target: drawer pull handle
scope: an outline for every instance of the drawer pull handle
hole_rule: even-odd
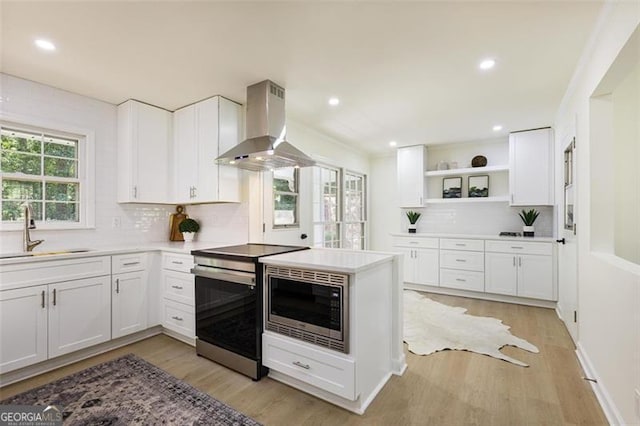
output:
[[[183,288],[182,286],[172,285],[171,287],[178,290],[182,290]]]
[[[41,294],[41,306],[44,310],[45,306],[45,291],[43,290]]]
[[[123,266],[133,266],[139,264],[140,264],[139,260],[138,262],[135,262],[123,263]]]
[[[512,249],[522,249],[525,247],[519,246],[511,246]]]
[[[183,318],[176,316],[172,316],[171,318],[178,321],[183,321]]]
[[[120,290],[119,282],[119,278],[117,278],[116,281],[116,293],[119,294]]]
[[[456,259],[457,262],[466,262],[466,260],[464,259]]]
[[[466,282],[466,279],[456,278],[456,281],[462,282]]]
[[[463,243],[456,243],[455,245],[457,246],[464,247],[467,245]]]
[[[53,306],[56,306],[57,300],[56,290],[54,287],[53,292]]]
[[[181,265],[184,263],[181,261],[172,261],[173,264]]]
[[[415,241],[410,241],[410,244],[419,244],[419,242]]]
[[[294,361],[293,364],[299,367],[309,370],[310,368],[310,366],[308,364],[304,364],[298,361]]]

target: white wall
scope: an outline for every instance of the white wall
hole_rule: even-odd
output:
[[[640,8],[636,2],[612,2],[603,6],[604,13],[595,30],[593,42],[588,48],[567,92],[556,117],[555,127],[559,135],[576,126],[577,160],[578,209],[577,216],[578,236],[578,287],[579,349],[591,364],[598,378],[597,387],[611,421],[616,424],[638,424],[640,420],[634,412],[634,389],[640,389],[640,273],[607,251],[613,247],[597,246],[597,228],[605,228],[613,213],[610,204],[602,203],[595,197],[601,164],[608,162],[606,153],[612,150],[611,140],[603,139],[591,126],[598,104],[591,104],[590,98],[619,52],[640,23]],[[556,152],[562,152],[563,147],[558,147]]]
[[[116,183],[117,165],[116,147],[117,123],[116,106],[107,103],[1,73],[1,94],[0,113],[18,115],[37,121],[57,122],[64,126],[93,130],[95,134],[95,170],[96,210],[95,229],[77,230],[32,230],[32,238],[46,240],[36,250],[44,251],[52,249],[65,248],[93,247],[120,244],[132,244],[154,241],[167,241],[169,232],[168,215],[176,210],[173,206],[160,205],[118,204],[116,200]],[[201,234],[198,238],[203,241],[246,242],[248,233],[248,203],[230,205],[212,205],[190,206],[186,209],[190,215],[201,220]],[[18,231],[0,231],[0,252],[22,251],[22,233]],[[113,218],[120,218],[121,226],[117,228],[112,227]]]

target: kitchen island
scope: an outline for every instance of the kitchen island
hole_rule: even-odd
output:
[[[261,260],[265,265],[265,323],[268,327],[263,334],[263,364],[270,368],[269,377],[282,382],[358,414],[363,414],[368,406],[393,374],[402,375],[406,367],[402,338],[402,283],[401,256],[389,253],[332,249],[312,249],[266,257]],[[343,299],[348,310],[345,320],[344,336],[346,341],[342,350],[310,343],[308,338],[289,331],[279,332],[277,327],[269,330],[268,321],[270,313],[269,286],[269,273],[303,282],[309,277],[329,282],[340,277],[348,281]]]

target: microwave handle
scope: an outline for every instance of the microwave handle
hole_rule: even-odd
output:
[[[197,277],[201,277],[236,283],[246,285],[253,287],[256,283],[256,278],[255,274],[235,271],[226,270],[218,268],[210,267],[195,266],[195,267],[191,269],[191,273]]]

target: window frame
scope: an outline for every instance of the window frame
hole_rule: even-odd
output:
[[[343,197],[343,213],[342,217],[343,229],[341,237],[341,247],[344,247],[344,243],[346,240],[347,225],[359,223],[362,224],[362,246],[357,250],[365,250],[368,246],[368,189],[367,184],[368,182],[366,174],[347,169],[343,169],[341,182]],[[357,177],[362,178],[362,219],[359,221],[347,221],[344,211],[346,204],[347,191],[345,185],[346,179],[346,175],[351,175]]]
[[[273,198],[272,215],[272,229],[275,230],[291,229],[300,228],[300,170],[296,167],[292,167],[294,172],[294,180],[295,192],[276,190],[274,182],[275,182],[275,171],[272,171],[272,194]],[[294,223],[290,224],[275,224],[276,200],[276,195],[293,195],[296,197],[296,201],[294,213]]]
[[[70,126],[62,123],[28,116],[0,113],[0,127],[31,133],[42,133],[50,136],[78,140],[77,153],[77,170],[78,178],[46,177],[42,169],[40,175],[32,175],[17,173],[0,173],[0,186],[4,179],[16,179],[26,181],[51,182],[62,182],[71,181],[79,183],[78,204],[79,209],[78,213],[79,217],[79,222],[61,221],[52,221],[36,220],[36,227],[40,230],[58,230],[95,229],[95,131],[84,128]],[[4,221],[0,220],[0,231],[21,231],[24,226],[23,221]],[[0,198],[0,208],[2,202]]]
[[[315,229],[316,225],[334,224],[337,228],[338,244],[338,248],[342,247],[343,241],[343,227],[342,223],[343,213],[343,189],[342,168],[323,163],[318,163],[313,167],[326,169],[336,173],[337,192],[336,197],[337,204],[336,209],[337,216],[335,221],[316,221],[312,218],[312,226],[314,230],[313,234],[314,236],[313,246],[323,248],[337,248],[335,247],[326,247],[324,238],[322,241],[315,241]],[[312,215],[315,216],[315,200],[312,193]],[[312,186],[314,192],[318,183],[312,177]]]

